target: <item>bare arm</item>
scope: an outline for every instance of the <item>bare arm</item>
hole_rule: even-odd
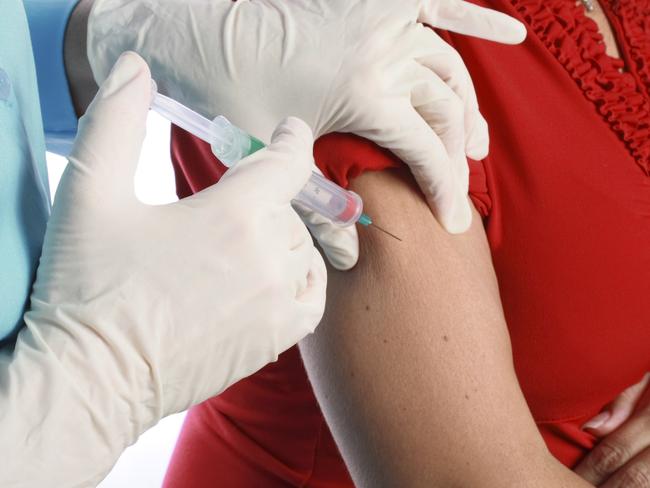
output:
[[[326,315],[315,335],[301,343],[301,350],[319,402],[357,486],[534,487],[590,487],[550,455],[536,427],[517,382],[512,361],[510,344],[484,231],[477,215],[470,232],[452,237],[438,225],[404,169],[363,175],[355,182],[354,189],[363,195],[368,212],[405,240],[400,243],[372,230],[361,231],[361,259],[356,268],[346,274],[331,270]]]

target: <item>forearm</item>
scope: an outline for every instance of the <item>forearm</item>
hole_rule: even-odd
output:
[[[64,45],[64,54],[65,66],[75,111],[79,117],[83,114],[97,92],[98,88],[93,76],[87,54],[87,23],[94,0],[80,0],[72,13],[67,26]]]
[[[358,486],[468,486],[496,487],[519,486],[588,486],[550,456],[537,430],[518,385],[512,363],[510,346],[488,248],[479,218],[475,215],[473,227],[466,235],[450,236],[437,225],[409,178],[385,172],[367,174],[357,180],[355,190],[362,194],[369,213],[381,216],[381,223],[405,239],[400,243],[370,230],[361,234],[361,259],[356,268],[343,274],[331,270],[326,317],[314,336],[300,344],[307,370],[326,417],[352,475]]]
[[[53,352],[40,335],[32,332],[29,325],[21,331],[14,350],[7,348],[0,351],[0,448],[3,456],[3,466],[0,472],[0,486],[31,488],[37,486],[96,486],[111,468],[128,442],[127,436],[118,436],[116,432],[129,430],[130,416],[116,392],[105,396],[100,408],[92,408],[92,403],[102,392],[101,376],[87,383],[80,379],[81,375],[56,358]],[[67,355],[70,363],[74,363],[74,340],[59,330],[61,348]],[[77,367],[91,377],[92,366],[79,360]],[[55,329],[55,324],[47,324],[50,329]]]

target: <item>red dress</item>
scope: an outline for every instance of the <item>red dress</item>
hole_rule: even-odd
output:
[[[594,444],[594,438],[579,427],[628,386],[638,381],[650,367],[650,0],[606,0],[602,2],[618,40],[622,61],[607,57],[596,25],[573,0],[494,0],[481,3],[518,18],[529,26],[529,37],[522,46],[506,46],[455,35],[444,35],[465,59],[476,86],[481,109],[491,127],[491,153],[483,162],[471,162],[471,197],[483,216],[511,338],[516,371],[529,407],[551,452],[567,466],[573,466]],[[353,486],[322,416],[295,347],[273,364],[190,411],[166,479],[166,486],[199,487],[349,487]],[[362,172],[402,164],[384,150],[353,136],[336,134],[322,138],[315,147],[316,161],[329,177],[342,184]],[[172,143],[180,196],[185,196],[215,182],[222,173],[204,145],[175,129]]]

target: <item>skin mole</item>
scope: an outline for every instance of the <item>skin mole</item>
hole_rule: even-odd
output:
[[[443,335],[443,339],[446,343],[447,342],[449,341],[449,337],[447,335]]]

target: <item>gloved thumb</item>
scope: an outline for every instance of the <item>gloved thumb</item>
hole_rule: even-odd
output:
[[[99,90],[84,116],[80,119],[78,135],[69,159],[72,167],[78,174],[90,179],[101,186],[106,196],[112,188],[125,196],[129,194],[134,198],[133,179],[146,129],[146,121],[151,99],[151,78],[149,69],[143,58],[132,52],[127,52],[120,57]]]
[[[226,173],[218,185],[222,191],[227,187],[241,184],[249,195],[254,195],[280,203],[290,203],[305,186],[310,176],[313,165],[313,134],[308,125],[300,119],[293,117],[289,117],[278,125],[272,136],[271,143],[265,148],[242,160]]]

